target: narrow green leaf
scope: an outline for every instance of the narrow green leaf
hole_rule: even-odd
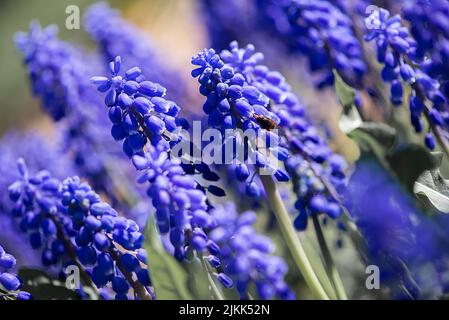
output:
[[[383,165],[385,169],[390,170],[390,168],[386,156],[389,149],[393,146],[396,134],[395,130],[387,125],[380,123],[364,122],[357,128],[347,135],[357,143],[361,151],[362,157],[370,157],[374,155],[377,160]]]
[[[339,127],[344,133],[348,134],[361,126],[363,123],[362,119],[356,107],[354,102],[355,96],[355,90],[346,84],[336,71],[334,71],[335,83],[335,91],[338,97],[339,101],[343,108],[339,121]]]
[[[188,281],[188,287],[190,291],[196,299],[205,300],[209,300],[213,299],[213,293],[212,293],[209,285],[209,281],[207,277],[207,273],[204,269],[198,257],[195,257],[192,261],[188,263],[187,268],[190,275]]]
[[[345,83],[343,79],[340,76],[337,71],[333,70],[335,82],[334,80],[335,86],[335,90],[340,102],[344,109],[345,110],[351,108],[354,104],[355,96],[356,94],[354,89]]]
[[[338,125],[339,125],[340,130],[345,133],[348,134],[353,131],[360,127],[363,123],[359,113],[356,108],[351,108],[344,112],[342,113],[340,117]]]
[[[389,151],[386,157],[389,165],[397,177],[410,193],[413,191],[414,185],[418,178],[423,172],[434,168],[436,164],[434,157],[425,147],[415,144],[406,144],[408,145],[399,146]]]
[[[363,121],[354,103],[355,95],[355,90],[345,83],[335,70],[334,72],[335,82],[335,90],[340,102],[343,107],[339,122],[339,128],[358,144],[361,152],[361,158],[374,156],[383,166],[387,170],[405,186],[409,192],[413,192],[415,187],[415,182],[422,173],[435,167],[438,161],[441,161],[441,155],[431,154],[428,150],[421,146],[415,144],[395,145],[397,138],[397,131],[392,127],[384,123],[366,122]],[[444,207],[442,203],[443,197],[437,197],[438,191],[431,193],[430,202],[436,202],[440,209]],[[419,187],[421,196],[427,194]]]
[[[148,266],[155,292],[156,298],[159,300],[189,300],[193,298],[187,288],[187,274],[180,264],[163,248],[159,238],[159,235],[152,219],[148,223],[145,240],[144,247],[148,255]]]

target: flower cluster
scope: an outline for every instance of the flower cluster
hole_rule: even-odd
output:
[[[20,133],[15,131],[10,131],[4,135],[0,141],[0,157],[2,165],[0,168],[0,190],[8,190],[9,185],[20,177],[16,169],[17,159],[21,157],[29,157],[28,167],[36,172],[47,168],[52,168],[52,172],[56,177],[61,178],[73,174],[75,170],[69,157],[58,150],[57,145],[48,142],[42,135],[37,132]],[[18,226],[11,215],[12,204],[6,191],[0,197],[0,228],[2,231],[0,234],[0,242],[12,252],[14,253],[18,261],[26,260],[29,265],[39,266],[41,260],[39,254],[30,247],[27,239],[23,233],[21,233]]]
[[[346,197],[346,204],[360,231],[366,240],[367,248],[366,252],[371,262],[381,267],[380,280],[391,292],[392,299],[433,299],[448,291],[448,252],[444,249],[447,245],[446,234],[435,230],[446,230],[449,222],[446,215],[442,215],[435,219],[425,215],[416,207],[411,197],[394,180],[382,166],[374,161],[365,161],[357,165],[357,170],[351,178]]]
[[[270,21],[276,34],[284,38],[293,51],[300,53],[308,57],[310,69],[315,72],[321,72],[321,78],[318,83],[318,87],[334,84],[332,69],[336,69],[345,80],[352,85],[359,86],[366,71],[362,50],[359,42],[354,34],[351,19],[336,6],[329,1],[321,0],[311,2],[307,0],[283,0],[279,1],[267,0],[258,1],[260,13]]]
[[[65,266],[73,264],[87,272],[96,286],[101,288],[111,283],[117,299],[126,299],[131,285],[134,290],[134,295],[144,298],[149,295],[149,290],[145,287],[151,285],[147,271],[144,267],[145,259],[140,250],[142,245],[143,237],[134,221],[118,216],[117,212],[108,204],[101,201],[99,195],[94,192],[87,183],[82,183],[78,177],[68,178],[61,182],[57,179],[52,177],[48,171],[42,171],[33,177],[29,176],[28,170],[23,159],[19,159],[18,166],[22,178],[14,183],[9,188],[9,196],[15,203],[12,213],[19,220],[22,231],[28,234],[31,245],[34,249],[42,249],[42,263],[47,266],[60,264]],[[94,286],[88,279],[84,285]],[[138,280],[133,279],[134,272]]]
[[[255,285],[259,298],[264,299],[271,299],[275,298],[288,299],[294,299],[295,295],[288,287],[284,280],[284,277],[287,271],[287,266],[281,258],[272,255],[274,250],[274,246],[270,239],[264,236],[258,235],[252,225],[253,225],[256,219],[255,213],[250,211],[238,214],[234,205],[229,203],[222,206],[218,206],[210,211],[214,227],[209,234],[211,239],[220,245],[220,252],[216,255],[211,255],[207,258],[212,266],[222,269],[225,273],[217,276],[220,281],[226,286],[230,286],[233,281],[241,299],[249,299],[248,292],[248,288],[251,283]]]
[[[142,174],[138,181],[142,183],[148,183],[147,195],[151,198],[155,211],[155,218],[161,235],[169,234],[170,243],[174,248],[173,254],[181,262],[189,256],[188,252],[194,250],[201,253],[208,252],[211,264],[215,268],[220,271],[216,278],[227,288],[233,287],[233,281],[228,274],[232,258],[220,246],[227,243],[232,247],[234,233],[230,229],[237,216],[234,208],[231,220],[222,220],[217,211],[216,218],[210,211],[210,207],[203,189],[195,180],[192,175],[199,171],[205,179],[215,180],[214,174],[205,164],[197,165],[181,164],[179,159],[170,159],[170,146],[162,142],[166,139],[178,139],[176,125],[178,118],[179,107],[163,98],[165,89],[157,84],[144,80],[137,68],[132,68],[126,72],[124,77],[119,76],[120,59],[116,58],[111,64],[112,78],[95,77],[91,80],[97,85],[100,91],[109,90],[104,101],[109,107],[109,115],[119,112],[114,109],[119,108],[120,122],[114,122],[112,133],[114,137],[114,125],[130,128],[129,123],[134,122],[136,126],[129,130],[123,130],[125,134],[115,138],[127,140],[133,134],[138,134],[143,143],[127,154],[131,156],[134,165]],[[252,257],[260,249],[260,257],[266,260],[271,252],[268,248],[257,248],[265,241],[254,239],[253,249],[246,249],[253,268],[242,272],[233,275],[238,281],[242,297],[250,280],[258,284],[261,297],[270,298],[276,294],[282,298],[290,297],[291,293],[283,281],[283,276],[286,270],[282,261],[274,258],[262,266],[257,257]],[[228,237],[217,238],[220,244],[210,238],[211,232],[217,236],[220,228],[229,230]],[[207,190],[214,194],[216,186],[210,185]],[[126,120],[127,114],[133,117],[131,121]],[[163,125],[167,118],[171,124]],[[161,125],[157,127],[153,124],[157,122]],[[124,147],[126,153],[128,148]]]
[[[285,161],[288,154],[287,149],[279,147],[280,139],[274,130],[280,122],[279,116],[267,109],[269,98],[261,92],[254,86],[248,83],[243,74],[226,64],[213,49],[206,49],[192,58],[192,64],[198,67],[192,71],[192,77],[198,77],[200,93],[207,98],[202,109],[208,116],[208,125],[221,130],[226,138],[223,142],[224,157],[231,157],[235,162],[236,177],[241,181],[246,181],[246,193],[251,196],[259,196],[259,192],[248,167],[251,162],[246,161],[250,158],[257,168],[267,170],[279,181],[289,181],[288,173],[271,160],[271,156],[275,156],[275,160]],[[243,136],[238,134],[226,135],[226,130],[253,130],[257,139],[257,143],[246,141]],[[243,155],[238,155],[237,150],[245,150]],[[227,154],[231,145],[232,155]]]
[[[417,55],[423,58],[429,52],[433,51],[441,40],[447,36],[449,30],[447,24],[444,20],[449,12],[449,6],[446,1],[438,0],[424,1],[426,0],[419,0],[413,1],[405,0],[402,8],[404,18],[413,23],[410,27],[410,31],[416,41],[417,49]]]
[[[263,64],[263,55],[255,50],[252,44],[240,49],[237,42],[231,42],[229,50],[222,51],[220,55],[226,66],[231,66],[236,72],[240,72],[248,83],[258,89],[270,99],[269,110],[280,119],[279,124],[286,139],[281,146],[292,151],[285,163],[287,170],[292,178],[294,190],[298,197],[295,207],[300,213],[295,221],[295,226],[300,230],[305,229],[307,222],[308,212],[315,213],[325,213],[332,218],[340,216],[340,208],[333,198],[327,194],[325,187],[321,179],[326,179],[334,188],[341,189],[345,182],[345,173],[346,163],[342,157],[334,153],[321,137],[316,127],[306,118],[304,106],[300,102],[299,98],[291,91],[291,87],[281,73],[271,70]]]
[[[363,291],[367,298],[421,299],[447,297],[449,292],[448,215],[432,213],[449,211],[443,200],[432,196],[449,191],[448,183],[436,167],[422,172],[426,163],[402,156],[410,150],[417,158],[439,157],[412,144],[420,135],[429,149],[439,148],[449,157],[449,66],[449,0],[417,0],[383,1],[386,9],[380,9],[367,0],[233,0],[223,1],[201,0],[194,5],[182,3],[184,18],[197,9],[192,30],[208,31],[213,49],[205,49],[191,58],[192,72],[182,72],[169,57],[175,53],[155,42],[104,1],[86,9],[83,26],[96,45],[88,49],[59,39],[56,26],[43,28],[34,22],[27,32],[16,34],[14,41],[28,75],[33,93],[52,122],[49,141],[31,131],[23,135],[10,131],[0,139],[0,295],[0,300],[25,300],[42,298],[44,290],[54,298],[130,299],[149,300],[177,297],[261,299],[293,299],[307,286],[305,297],[345,300],[365,288],[352,284],[345,290],[348,269],[341,278],[336,268],[363,263],[379,266],[379,278],[385,291]],[[362,154],[349,169],[345,159],[333,151],[327,124],[315,124],[309,109],[294,91],[295,85],[307,84],[301,88],[315,98],[308,82],[314,82],[315,91],[334,84],[343,104],[353,103],[361,111],[357,122],[377,129],[377,121],[388,123],[400,146],[365,156],[366,140],[347,134],[356,144],[341,146],[345,153],[355,157],[357,144]],[[389,108],[407,103],[410,110],[406,114],[418,135],[410,132]],[[353,241],[337,264],[329,240],[342,247],[343,236]],[[341,92],[336,75],[357,91],[354,101]],[[143,235],[149,214],[156,229],[149,242]],[[317,241],[301,236],[312,220]],[[422,173],[412,185],[401,172]],[[195,46],[205,38],[203,33],[186,41]],[[65,291],[60,285],[74,281],[74,292]],[[33,272],[45,272],[46,276],[30,282]],[[316,110],[315,114],[341,112],[337,110]],[[170,24],[170,28],[181,27],[185,21]],[[364,44],[363,39],[375,44],[372,50]],[[331,92],[319,91],[318,101]],[[365,130],[363,138],[379,133]],[[289,265],[295,265],[298,272],[288,272]],[[187,90],[192,83],[198,85],[198,90]],[[357,277],[360,268],[348,271]],[[408,189],[399,184],[406,178]],[[440,168],[447,165],[443,155]],[[323,228],[329,224],[338,228]]]
[[[403,14],[405,19],[411,22],[410,27],[410,31],[413,37],[416,41],[416,48],[415,55],[423,60],[426,56],[431,57],[422,64],[423,70],[433,78],[438,80],[442,86],[442,90],[447,99],[449,96],[449,69],[446,62],[449,55],[449,28],[447,22],[449,15],[449,2],[442,0],[432,0],[432,1],[418,0],[412,1],[406,0],[403,5]]]
[[[61,149],[72,155],[74,163],[84,177],[89,178],[96,189],[103,191],[113,200],[115,196],[110,189],[113,184],[107,172],[106,164],[111,156],[113,149],[107,137],[107,124],[99,114],[102,110],[101,101],[89,82],[89,77],[103,68],[94,55],[89,58],[90,63],[86,63],[86,53],[82,50],[58,39],[56,26],[52,26],[42,29],[38,23],[32,23],[28,33],[18,33],[15,37],[16,46],[23,56],[24,62],[28,70],[34,94],[40,98],[44,109],[54,121],[58,121],[58,127],[61,133]]]
[[[156,220],[161,234],[165,234],[169,233],[171,243],[174,247],[174,256],[179,260],[183,261],[186,255],[186,250],[197,250],[201,252],[208,247],[207,237],[203,230],[210,227],[211,220],[207,211],[206,196],[203,191],[198,189],[198,185],[192,176],[184,174],[185,172],[178,162],[169,159],[168,153],[162,149],[150,147],[148,151],[143,155],[137,155],[133,156],[132,160],[137,170],[141,171],[142,175],[139,179],[139,183],[148,183],[147,195],[152,199],[153,206],[156,210]]]
[[[138,171],[142,171],[142,176],[138,179],[142,183],[149,183],[147,194],[151,199],[156,210],[156,218],[159,229],[162,234],[170,234],[171,243],[174,247],[174,254],[177,259],[184,260],[186,249],[204,250],[207,245],[207,238],[203,230],[209,226],[205,193],[199,187],[193,177],[186,174],[187,166],[183,167],[180,162],[169,158],[170,146],[182,139],[179,133],[184,121],[178,116],[180,109],[175,103],[164,98],[166,89],[160,85],[144,79],[139,67],[134,67],[125,72],[124,78],[119,75],[121,64],[121,57],[117,57],[110,63],[111,78],[97,76],[92,78],[92,82],[97,85],[100,92],[108,91],[105,98],[105,103],[109,109],[109,118],[113,124],[111,133],[115,140],[123,140],[123,150],[132,160],[134,165]],[[197,170],[193,167],[193,173]],[[200,169],[203,173],[207,171]]]
[[[15,42],[19,51],[23,56],[24,63],[26,64],[32,86],[33,94],[37,96],[41,97],[44,109],[56,122],[66,116],[69,112],[79,104],[86,86],[81,85],[87,83],[84,79],[86,67],[84,63],[85,59],[81,57],[81,53],[73,47],[63,42],[59,41],[57,37],[58,31],[57,27],[53,25],[43,29],[37,22],[33,22],[28,33],[23,32],[15,34]]]
[[[416,132],[421,132],[423,128],[421,117],[424,114],[429,121],[431,127],[447,127],[447,122],[449,118],[446,99],[440,88],[438,81],[434,79],[417,67],[421,62],[421,54],[417,53],[417,48],[416,41],[410,37],[407,28],[402,25],[400,16],[398,15],[391,17],[389,12],[383,8],[375,11],[366,19],[367,34],[365,36],[365,40],[369,41],[376,40],[377,57],[378,61],[383,64],[382,75],[383,80],[390,83],[391,95],[391,100],[393,104],[398,105],[402,104],[404,91],[402,81],[406,83],[411,87],[412,93],[409,104],[411,116],[411,122]],[[435,149],[435,141],[433,135],[429,132],[425,138],[425,143],[429,149]],[[432,103],[431,108],[425,103]]]
[[[14,268],[16,264],[16,258],[10,254],[6,253],[2,246],[0,246],[0,300],[14,299],[21,300],[27,300],[31,299],[31,295],[25,291],[20,291],[22,284],[19,278],[14,274],[9,271]]]
[[[91,78],[91,80],[97,87],[99,92],[107,92],[105,99],[105,103],[108,107],[109,118],[113,125],[111,131],[113,138],[118,141],[124,140],[123,145],[123,149],[126,155],[130,157],[135,154],[143,154],[143,148],[149,138],[152,144],[156,145],[165,141],[170,140],[178,141],[178,133],[180,129],[180,125],[178,116],[180,109],[175,103],[164,98],[166,91],[160,84],[145,80],[139,67],[133,67],[126,71],[124,76],[120,76],[121,60],[120,55],[110,62],[111,77],[97,76]]]

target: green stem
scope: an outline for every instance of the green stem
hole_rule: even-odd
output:
[[[315,247],[316,241],[309,238],[307,234],[308,233],[304,233],[304,237],[302,239],[302,243],[306,254],[310,262],[313,269],[324,289],[330,300],[337,300],[337,295],[335,290],[328,276],[328,274],[324,265],[321,258],[320,250],[317,250],[316,245]]]
[[[202,256],[200,256],[200,259],[204,269],[205,269],[209,282],[210,285],[215,296],[217,300],[224,300],[224,299],[223,295],[218,287],[217,287],[215,282],[211,274],[211,271],[207,264]]]
[[[449,159],[449,147],[447,143],[444,139],[440,130],[439,127],[436,126],[431,124],[429,119],[429,121],[431,128],[432,131],[440,147],[448,159]]]
[[[313,222],[320,249],[322,253],[326,270],[334,288],[337,294],[337,298],[340,300],[347,300],[347,296],[341,279],[327,244],[317,216],[316,214],[313,214],[312,217]]]
[[[271,176],[264,175],[260,175],[260,178],[263,184],[270,203],[288,247],[297,265],[312,293],[316,297],[322,300],[329,300],[329,298],[322,286],[311,265],[304,250],[299,238],[296,233],[295,229],[293,227],[292,222],[281,198],[276,186]]]

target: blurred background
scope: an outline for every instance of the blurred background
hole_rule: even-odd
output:
[[[58,26],[61,39],[90,48],[94,51],[93,43],[83,29],[83,24],[80,30],[68,30],[65,26],[65,21],[68,16],[65,12],[67,5],[77,5],[80,9],[81,18],[87,6],[99,1],[91,0],[61,0],[19,1],[7,0],[1,2],[0,7],[0,64],[3,76],[0,80],[0,134],[6,132],[9,128],[28,127],[46,123],[47,119],[41,112],[38,101],[33,99],[25,69],[13,43],[14,34],[18,31],[27,31],[31,20],[38,20],[42,26],[53,24]],[[183,71],[180,81],[190,79],[190,58],[193,54],[206,46],[206,35],[200,23],[195,23],[198,19],[196,11],[197,2],[193,0],[185,0],[181,1],[173,0],[112,0],[108,3],[122,12],[123,16],[131,21],[145,32],[158,50],[158,54],[165,57],[167,63]],[[194,87],[194,82],[190,81]]]
[[[31,20],[38,20],[42,26],[53,24],[58,26],[61,39],[95,50],[93,42],[85,32],[82,23],[80,30],[68,30],[65,26],[67,15],[65,11],[68,5],[77,5],[80,9],[81,21],[86,9],[97,0],[42,0],[30,2],[7,0],[0,3],[0,57],[0,65],[3,75],[0,80],[0,135],[5,133],[9,128],[35,128],[44,129],[51,125],[49,119],[42,114],[38,100],[33,99],[29,84],[28,76],[13,42],[14,34],[19,31],[27,31]],[[162,61],[179,72],[179,78],[192,94],[191,105],[183,107],[192,111],[200,110],[202,103],[196,88],[196,82],[190,76],[191,67],[190,57],[211,44],[201,5],[208,2],[195,0],[109,0],[111,6],[120,10],[125,18],[141,29],[148,37],[148,41],[153,43],[159,57],[163,57]],[[333,138],[331,143],[351,161],[357,158],[357,150],[351,141],[338,131],[337,126],[339,111],[335,97],[327,91],[320,91],[318,101],[316,97],[316,93],[308,78],[306,66],[302,67],[301,59],[280,63],[279,66],[300,95],[310,107],[309,112],[318,124],[322,125],[325,131],[328,130]],[[266,43],[264,49],[259,47],[272,62],[278,59],[276,50],[268,50],[271,43]],[[289,68],[294,62],[295,68]]]

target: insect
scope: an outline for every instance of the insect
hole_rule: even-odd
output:
[[[276,124],[275,121],[265,116],[257,114],[255,114],[254,117],[255,119],[262,128],[269,131],[276,128]]]

